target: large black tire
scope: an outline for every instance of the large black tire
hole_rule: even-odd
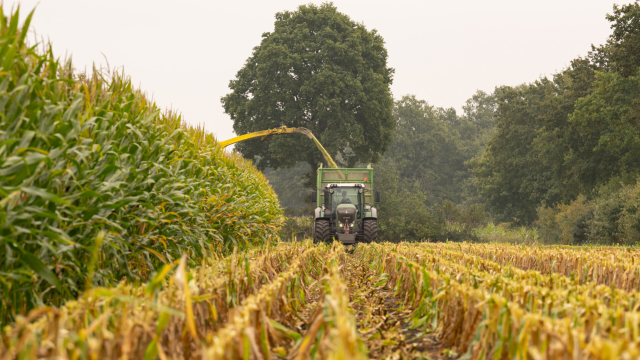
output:
[[[315,219],[314,236],[314,240],[313,238],[314,243],[319,243],[323,242],[327,243],[331,243],[331,229],[329,220],[323,219]]]
[[[377,221],[376,219],[369,219],[363,221],[363,228],[364,232],[363,241],[365,243],[369,243],[374,242],[378,240],[378,236]]]

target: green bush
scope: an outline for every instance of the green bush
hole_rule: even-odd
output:
[[[309,216],[314,213],[315,205],[312,201],[311,196],[312,191],[304,186],[306,180],[308,180],[309,175],[315,176],[315,171],[311,171],[310,166],[304,162],[299,162],[291,168],[284,168],[276,170],[271,168],[266,168],[263,172],[265,177],[269,180],[269,184],[278,195],[279,202],[286,216]]]
[[[428,194],[421,190],[419,184],[413,184],[400,181],[400,174],[395,164],[385,157],[376,167],[385,170],[375,172],[374,182],[376,189],[383,190],[382,201],[375,205],[378,209],[378,218],[379,240],[392,242],[429,240],[434,241],[463,241],[476,240],[473,230],[487,223],[488,215],[481,204],[475,204],[468,206],[457,205],[450,201],[446,200],[439,204],[427,206]]]
[[[62,63],[55,58],[50,47],[41,51],[24,43],[32,13],[20,29],[18,11],[7,17],[0,6],[0,209],[0,323],[10,322],[17,313],[23,314],[35,306],[46,304],[57,305],[76,296],[89,284],[112,286],[124,278],[143,282],[162,264],[172,262],[187,253],[192,265],[213,254],[262,243],[276,234],[283,219],[276,196],[261,173],[237,155],[225,155],[212,135],[183,125],[179,115],[162,112],[141,93],[133,88],[130,79],[121,74],[110,76],[95,71],[90,75],[74,75],[71,62]],[[98,260],[93,269],[92,255]]]
[[[492,222],[490,222],[482,227],[474,229],[473,234],[477,237],[479,241],[488,242],[499,242],[517,244],[539,244],[540,238],[536,229],[534,229],[522,226],[514,227],[513,224],[503,223],[496,225]]]
[[[452,235],[458,233],[464,237],[467,237],[471,235],[475,229],[485,226],[487,223],[489,215],[484,209],[484,205],[480,204],[472,204],[466,207],[456,205],[452,202],[446,199],[441,205],[448,227],[448,233]]]
[[[588,229],[588,235],[591,242],[609,244],[636,245],[640,240],[640,183],[631,185],[619,185],[617,190],[610,191],[602,190],[600,196],[593,201],[593,218],[589,220]]]
[[[623,178],[616,178],[598,190],[594,199],[588,201],[585,197],[581,196],[567,205],[559,205],[553,208],[542,208],[538,209],[540,237],[544,243],[567,244],[607,244],[636,245],[640,238],[640,184],[631,179]]]
[[[287,216],[285,221],[280,231],[281,239],[284,241],[290,241],[295,240],[299,241],[312,238],[313,216]]]
[[[379,221],[378,226],[380,240],[393,242],[428,239],[437,240],[446,232],[446,222],[442,211],[433,211],[425,206],[425,195],[420,192],[412,192],[405,189],[397,193],[385,193],[383,201],[379,204],[378,217]]]
[[[573,201],[568,205],[561,205],[551,208],[544,208],[542,207],[538,209],[538,222],[539,232],[542,242],[550,244],[570,244],[574,245],[583,244],[588,241],[589,222],[593,215],[593,206],[584,196],[580,195],[577,199]]]

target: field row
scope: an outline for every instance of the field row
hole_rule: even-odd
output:
[[[344,247],[313,246],[310,242],[279,245],[275,248],[234,255],[187,273],[184,259],[173,267],[169,265],[146,286],[121,285],[115,289],[93,288],[76,301],[72,301],[60,308],[40,308],[17,320],[13,327],[3,333],[0,345],[0,359],[30,359],[45,358],[68,359],[88,358],[111,359],[212,359],[248,358],[263,359],[282,357],[307,358],[366,358],[366,350],[356,331],[355,319],[349,311],[349,292],[339,270],[345,258]]]
[[[427,244],[375,245],[360,251],[371,259],[385,258],[385,270],[396,287],[397,293],[403,295],[405,304],[414,310],[412,325],[437,334],[443,346],[458,354],[467,354],[472,358],[539,358],[544,359],[567,358],[591,359],[640,358],[640,312],[640,296],[635,290],[627,291],[610,286],[600,285],[596,282],[563,276],[556,273],[545,274],[535,270],[525,270],[485,258],[482,246],[453,244]],[[515,261],[522,266],[523,262],[514,256]]]
[[[615,247],[591,247],[547,246],[543,247],[501,244],[441,244],[441,246],[450,247],[454,246],[471,255],[495,261],[501,264],[509,264],[524,270],[536,270],[546,274],[555,273],[574,278],[581,282],[594,282],[627,290],[640,290],[640,253],[629,248]]]
[[[640,358],[640,296],[628,267],[620,282],[616,274],[609,282],[600,270],[634,261],[636,254],[613,248],[606,249],[591,262],[586,261],[589,250],[573,248],[532,248],[511,246],[449,243],[397,244],[373,244],[346,248],[336,243],[331,246],[300,242],[257,249],[211,261],[196,269],[187,269],[185,258],[167,265],[145,286],[123,284],[114,289],[94,288],[60,308],[40,308],[17,320],[13,326],[4,330],[0,344],[0,360],[52,358],[62,359],[341,359],[390,358],[552,359],[563,358],[597,359]],[[546,265],[551,258],[562,266]]]

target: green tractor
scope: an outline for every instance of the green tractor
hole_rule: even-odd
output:
[[[380,202],[381,192],[373,190],[373,170],[370,164],[367,169],[345,168],[322,168],[321,164],[318,170],[317,185],[318,191],[313,192],[312,199],[317,205],[314,216],[313,229],[313,239],[315,243],[324,242],[329,243],[335,239],[345,244],[354,244],[358,242],[369,243],[377,240],[378,236],[377,217],[377,211],[372,201]]]

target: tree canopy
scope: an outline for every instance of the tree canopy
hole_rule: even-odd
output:
[[[597,190],[613,179],[625,179],[633,182],[640,173],[640,77],[639,71],[640,63],[640,6],[636,3],[614,8],[613,14],[607,16],[613,30],[606,44],[593,50],[588,57],[573,60],[568,68],[550,78],[544,77],[532,83],[514,87],[504,86],[497,91],[496,132],[482,158],[474,169],[482,195],[486,198],[497,220],[525,224],[536,221],[539,207],[570,203],[582,194],[589,198],[597,195]]]
[[[425,193],[425,205],[432,206],[440,203],[444,200],[450,200],[456,203],[463,202],[463,189],[465,180],[471,175],[465,162],[477,155],[480,150],[475,145],[479,131],[475,123],[471,123],[466,116],[459,117],[453,108],[446,109],[433,107],[423,100],[419,100],[414,96],[404,96],[401,100],[397,101],[394,108],[394,113],[397,123],[397,127],[392,144],[383,159],[389,160],[380,165],[387,168],[391,163],[398,173],[399,188],[415,192],[419,191]],[[377,173],[388,171],[385,169]]]
[[[329,2],[318,6],[312,4],[300,6],[296,11],[276,13],[275,31],[262,34],[263,39],[229,85],[231,92],[222,98],[224,108],[234,122],[234,130],[238,135],[281,126],[309,128],[334,158],[343,166],[353,166],[357,163],[375,162],[387,149],[392,139],[395,124],[392,113],[393,99],[390,91],[394,70],[387,66],[387,54],[382,37],[374,30],[367,30],[363,24],[356,23]],[[262,169],[289,167],[300,161],[305,161],[315,168],[323,159],[313,142],[303,139],[304,135],[293,134],[245,141],[237,144],[236,149],[246,158],[259,158],[258,167]]]
[[[636,2],[620,6],[614,5],[613,14],[607,14],[607,20],[611,22],[613,31],[608,40],[607,45],[598,50],[602,53],[607,55],[602,56],[604,63],[609,65],[624,77],[635,75],[640,65],[640,5]]]
[[[495,100],[493,95],[478,90],[463,106],[464,114],[459,116],[453,108],[440,108],[432,106],[410,94],[395,102],[393,112],[397,127],[389,149],[374,166],[374,188],[382,191],[383,201],[375,205],[383,215],[379,219],[380,239],[396,241],[429,238],[433,240],[468,238],[470,230],[487,220],[483,201],[478,195],[470,170],[470,160],[480,156],[493,132]],[[302,188],[299,174],[306,165],[277,170],[266,169],[265,173],[288,214],[308,215],[312,213],[303,199],[310,192]],[[452,223],[457,223],[457,230],[452,229]]]
[[[379,228],[383,239],[391,241],[417,239],[445,240],[469,235],[469,230],[486,220],[483,204],[471,204],[479,201],[470,170],[471,160],[480,156],[493,131],[493,110],[496,104],[492,95],[479,91],[463,106],[464,114],[460,117],[453,108],[436,108],[410,94],[395,102],[394,113],[397,124],[397,129],[389,150],[375,166],[374,187],[383,191],[384,200],[378,206],[380,211]],[[454,223],[464,223],[463,234],[454,234],[450,225]]]

